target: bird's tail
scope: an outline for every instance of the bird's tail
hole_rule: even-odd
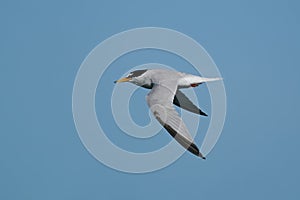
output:
[[[221,77],[212,78],[208,78],[197,76],[193,76],[195,75],[191,76],[190,76],[186,79],[188,83],[193,84],[196,86],[203,83],[208,82],[223,80]]]
[[[205,82],[209,82],[222,80],[224,79],[220,77],[214,78],[205,78],[203,76],[201,82],[204,83]]]

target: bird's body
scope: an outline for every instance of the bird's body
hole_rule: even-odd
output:
[[[139,70],[135,71],[136,74],[133,72],[128,75],[133,77],[131,82],[139,86],[140,86],[151,89],[153,86],[153,84],[160,84],[165,81],[169,81],[174,80],[177,82],[177,88],[180,89],[184,88],[195,87],[204,82],[219,80],[219,78],[205,78],[198,76],[194,75],[167,69],[150,69],[146,70]],[[140,76],[133,76],[131,75],[135,75],[142,73]]]
[[[174,104],[182,108],[194,113],[206,116],[208,116],[191,102],[179,89],[193,87],[195,87],[205,82],[220,80],[220,78],[204,78],[202,77],[166,69],[148,69],[143,70],[139,70],[132,72],[126,77],[115,82],[130,82],[140,86],[151,90],[147,96],[146,99],[151,111],[159,122],[181,145],[192,153],[204,159],[205,158],[194,143],[192,138],[182,119],[180,117],[173,105]]]

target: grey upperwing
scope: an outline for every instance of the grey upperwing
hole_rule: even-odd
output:
[[[190,101],[186,95],[179,90],[177,90],[175,96],[173,100],[173,104],[186,110],[200,115],[206,116],[208,115]]]

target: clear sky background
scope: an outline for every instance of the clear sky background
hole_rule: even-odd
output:
[[[299,55],[300,49],[300,15],[299,2],[295,0],[209,1],[97,1],[32,1],[0,1],[0,93],[0,199],[134,199],[295,199],[299,199],[300,159],[299,155],[300,135],[299,123],[300,115],[299,101],[300,67]],[[156,26],[174,29],[192,37],[205,48],[217,64],[224,79],[228,99],[226,123],[220,140],[205,162],[190,154],[186,153],[172,165],[162,170],[146,174],[129,174],[116,171],[105,166],[92,157],[81,143],[75,128],[72,116],[72,89],[76,73],[82,61],[94,47],[109,36],[128,29],[146,26]],[[101,111],[109,101],[104,98],[101,102],[101,91],[108,95],[114,86],[111,82],[118,78],[132,66],[146,62],[159,62],[170,65],[181,71],[193,72],[192,67],[185,67],[185,63],[167,55],[161,56],[157,51],[125,56],[113,65],[100,82],[96,98],[97,102],[98,116],[102,116]],[[111,132],[110,138],[119,145],[130,150],[135,150],[135,145],[146,144],[144,140],[140,143],[135,139],[126,138],[114,123],[108,109],[105,125],[106,131]],[[135,105],[146,112],[147,108],[144,100],[145,90],[139,90],[136,95]],[[204,85],[195,90],[200,94],[204,94],[201,106],[209,113],[209,99]],[[147,123],[148,118],[143,121],[143,112],[136,113],[133,105],[132,114],[139,124]],[[166,142],[170,140],[169,135],[162,131],[161,136]],[[203,119],[203,129],[209,119]],[[148,149],[157,149],[151,145]]]

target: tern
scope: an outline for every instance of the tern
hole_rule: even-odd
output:
[[[185,94],[180,91],[180,89],[185,88],[196,87],[202,83],[220,80],[222,78],[206,78],[190,74],[175,71],[168,69],[144,69],[140,70],[137,70],[130,73],[125,77],[114,82],[116,83],[129,82],[144,88],[151,89],[151,91],[147,94],[146,99],[148,105],[151,111],[160,124],[165,128],[172,137],[187,150],[199,157],[205,159],[194,142],[192,137],[183,121],[174,107],[173,104],[186,110],[201,115],[206,116],[208,115],[192,103]]]

